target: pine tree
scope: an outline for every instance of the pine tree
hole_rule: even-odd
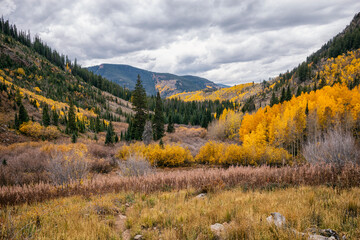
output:
[[[280,99],[280,103],[283,103],[286,99],[286,95],[285,88],[282,88],[282,91]]]
[[[167,129],[167,132],[172,133],[175,131],[173,119],[172,115],[169,116],[169,117]]]
[[[270,100],[270,107],[272,107],[274,105],[279,103],[279,101],[275,94],[275,93],[273,90],[272,96]]]
[[[77,141],[77,135],[74,131],[71,138],[71,142],[74,143],[78,142]]]
[[[297,88],[296,97],[297,97],[301,95],[302,91],[302,86],[301,85]]]
[[[135,115],[133,121],[133,125],[131,131],[131,137],[136,140],[140,140],[142,139],[142,135],[144,131],[145,122],[147,117],[146,116],[147,103],[146,102],[146,93],[144,88],[141,82],[140,75],[138,75],[137,83],[133,92],[132,95],[133,110],[135,111]]]
[[[102,129],[99,116],[97,115],[95,122],[95,131],[96,133],[101,132]]]
[[[54,109],[51,111],[52,115],[51,113],[52,124],[56,126],[58,126],[59,120],[59,115],[56,110],[57,109]]]
[[[50,118],[48,106],[46,103],[43,108],[42,115],[42,122],[45,127],[49,126],[50,124]]]
[[[15,115],[15,129],[17,129],[18,130],[20,126],[18,116],[16,112]]]
[[[105,143],[106,145],[113,144],[114,142],[114,130],[112,124],[112,122],[110,122],[107,128],[107,131],[105,139]]]
[[[290,85],[288,85],[286,93],[286,101],[290,101],[292,97],[292,93],[290,87]]]
[[[67,125],[68,133],[72,133],[77,132],[76,120],[75,111],[74,105],[72,101],[70,101],[70,107],[68,113],[68,121]]]
[[[306,116],[308,116],[309,112],[308,103],[307,101],[305,112]]]
[[[19,119],[18,117],[19,123],[19,127],[22,123],[27,122],[29,121],[29,117],[27,112],[25,108],[22,103],[20,103],[19,114]]]
[[[153,123],[154,127],[154,139],[155,141],[161,139],[164,135],[165,130],[164,127],[164,120],[162,102],[160,95],[160,93],[158,92],[156,97],[156,101],[155,112]]]

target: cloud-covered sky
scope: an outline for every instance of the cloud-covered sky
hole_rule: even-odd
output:
[[[48,45],[67,55],[72,59],[76,58],[83,67],[105,63],[127,64],[157,72],[167,72],[183,75],[190,74],[207,78],[215,82],[231,85],[246,82],[266,80],[296,66],[349,24],[354,15],[360,10],[360,1],[356,0],[210,0],[203,1],[195,0],[114,0],[100,1],[78,0],[0,0],[0,14],[17,25],[18,29],[30,30],[32,35],[38,34]]]

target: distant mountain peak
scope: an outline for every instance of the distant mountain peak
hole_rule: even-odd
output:
[[[167,97],[174,94],[185,92],[195,91],[204,89],[209,87],[214,88],[221,88],[218,85],[204,78],[199,77],[190,75],[180,76],[174,74],[168,73],[159,73],[146,70],[134,67],[129,65],[119,64],[100,64],[100,65],[89,67],[88,69],[96,74],[98,74],[122,86],[132,89],[135,87],[136,80],[138,73],[141,77],[141,80],[148,95],[155,95],[159,91],[162,97]]]

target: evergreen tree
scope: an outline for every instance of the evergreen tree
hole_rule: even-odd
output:
[[[68,113],[68,118],[67,127],[68,133],[72,133],[77,132],[76,120],[75,109],[74,105],[72,101],[70,101],[70,107]]]
[[[52,124],[56,126],[58,126],[59,120],[59,115],[56,110],[57,109],[54,109],[51,111],[52,115],[51,113]]]
[[[280,99],[280,103],[283,103],[286,99],[286,95],[285,88],[282,88],[282,91]]]
[[[317,86],[316,81],[314,84],[313,91],[316,91],[317,90]]]
[[[321,89],[326,86],[326,81],[324,77],[321,79],[319,86],[319,89]]]
[[[20,126],[18,116],[16,112],[15,115],[15,129],[17,129],[18,130]]]
[[[160,94],[158,91],[156,98],[156,102],[154,120],[153,118],[154,132],[154,139],[155,141],[161,139],[164,135],[165,131],[164,126],[164,120],[162,102],[160,95]]]
[[[307,101],[305,112],[306,116],[308,116],[309,112],[308,103]]]
[[[105,143],[106,145],[113,144],[114,142],[114,133],[115,135],[113,127],[112,122],[110,122],[107,128],[107,131],[105,139]]]
[[[97,133],[102,131],[102,128],[99,116],[97,115],[95,122],[95,132]]]
[[[18,117],[19,123],[19,127],[22,123],[27,122],[29,121],[29,117],[27,112],[25,108],[22,103],[20,103],[19,114],[19,119]]]
[[[50,118],[48,106],[46,103],[43,108],[42,115],[42,122],[45,127],[49,126],[50,124]]]
[[[297,97],[301,95],[302,91],[302,86],[301,85],[297,88],[296,97]]]
[[[290,101],[292,97],[292,93],[290,87],[290,85],[288,85],[286,93],[286,101]]]
[[[172,114],[171,116],[170,114],[167,128],[167,132],[172,133],[175,131],[173,119]]]
[[[72,143],[76,143],[77,141],[77,136],[76,132],[73,132],[72,136],[71,137],[71,141]]]
[[[278,98],[276,96],[274,91],[273,90],[272,96],[270,100],[270,107],[272,107],[274,105],[279,103]]]
[[[140,75],[138,75],[137,82],[134,90],[132,94],[133,111],[134,110],[135,111],[135,115],[133,121],[133,125],[131,131],[131,138],[136,140],[140,140],[142,139],[142,135],[144,131],[144,128],[146,120],[146,111],[147,107],[146,98],[146,93],[144,88],[141,82]]]

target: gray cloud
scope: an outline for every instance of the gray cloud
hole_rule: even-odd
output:
[[[37,34],[52,47],[74,59],[85,66],[103,63],[103,62],[128,64],[155,71],[179,74],[196,74],[214,81],[231,84],[267,79],[294,67],[345,27],[360,8],[360,2],[353,0],[305,0],[301,1],[279,0],[246,0],[242,1],[232,0],[222,0],[198,1],[194,0],[170,1],[166,0],[150,1],[135,0],[131,1],[121,0],[95,1],[80,0],[76,1],[64,0],[0,0],[0,13],[17,25],[19,29],[30,30],[32,34]]]

